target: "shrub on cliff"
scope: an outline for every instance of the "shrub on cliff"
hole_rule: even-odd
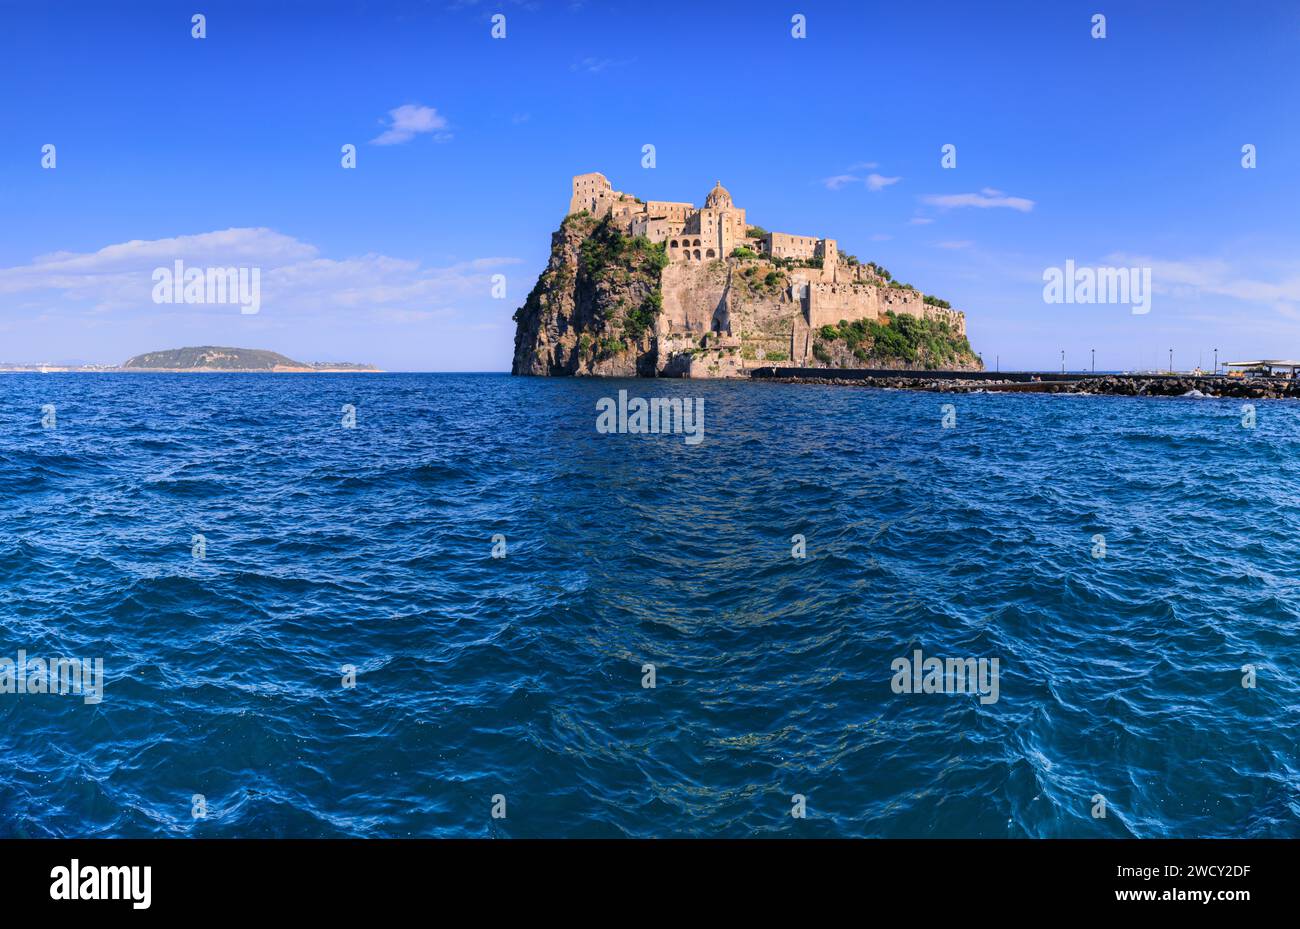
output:
[[[661,271],[669,264],[669,258],[667,252],[667,246],[665,242],[655,243],[643,237],[637,239],[645,244],[637,246],[643,250],[650,264],[657,270]]]
[[[869,320],[843,321],[837,326],[823,326],[819,331],[820,338],[828,342],[843,341],[856,358],[863,362],[873,358],[884,360],[900,360],[909,364],[923,363],[927,367],[939,367],[943,365],[969,363],[974,357],[967,337],[958,335],[949,321],[887,312],[882,321]],[[814,345],[814,355],[822,360]]]
[[[651,287],[650,293],[640,304],[624,312],[621,322],[623,333],[637,342],[654,324],[662,309],[661,272],[669,261],[665,244],[652,242],[644,236],[629,237],[622,234],[607,216],[591,228],[579,247],[579,262],[582,271],[593,283],[608,279],[618,283],[640,280]],[[601,352],[609,355],[611,347],[602,342]]]
[[[653,273],[655,277],[669,262],[665,243],[656,243],[643,236],[629,237],[623,235],[607,216],[593,227],[580,246],[580,261],[583,271],[594,280],[599,280],[612,271]],[[573,214],[566,222],[578,214]]]
[[[662,311],[663,302],[661,290],[655,289],[642,304],[625,314],[623,325],[624,331],[635,340],[639,340],[644,333],[653,326],[658,316]]]
[[[744,259],[753,259],[758,257],[757,253],[747,247],[739,246],[734,248],[730,257]]]

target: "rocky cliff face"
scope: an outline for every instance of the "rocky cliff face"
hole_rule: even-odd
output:
[[[667,261],[663,249],[643,240],[625,238],[608,224],[581,213],[569,216],[553,236],[549,263],[514,318],[517,325],[512,373],[518,375],[552,375],[654,376],[659,361],[654,326],[662,304],[660,274]]]
[[[892,314],[868,325],[809,327],[808,279],[814,272],[751,257],[669,264],[663,245],[628,237],[609,223],[582,213],[570,215],[553,236],[549,263],[514,318],[517,324],[512,374],[523,375],[739,377],[764,364],[840,367],[980,367],[964,336],[941,320],[903,318],[901,326]],[[881,282],[882,301],[898,295]]]

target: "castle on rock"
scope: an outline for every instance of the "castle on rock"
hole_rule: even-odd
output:
[[[586,211],[600,220],[610,215],[625,234],[645,237],[657,243],[665,243],[670,261],[705,261],[729,257],[736,247],[747,247],[763,256],[801,260],[821,259],[824,267],[833,268],[838,264],[836,240],[766,231],[758,237],[749,237],[745,210],[734,205],[729,191],[718,182],[706,196],[703,207],[698,209],[692,203],[654,200],[644,201],[632,195],[615,190],[603,174],[593,172],[574,176],[569,213]]]

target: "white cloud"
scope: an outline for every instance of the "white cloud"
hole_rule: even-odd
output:
[[[612,67],[621,67],[631,63],[636,59],[626,59],[622,60],[610,58],[586,57],[571,65],[570,70],[576,72],[580,71],[595,74],[600,73]]]
[[[1289,317],[1300,313],[1300,261],[1289,261],[1273,265],[1269,280],[1257,270],[1248,270],[1236,263],[1220,258],[1159,259],[1150,256],[1115,253],[1105,257],[1107,265],[1131,267],[1148,267],[1152,269],[1152,288],[1157,293],[1190,298],[1206,295],[1268,305]]]
[[[824,186],[830,190],[838,190],[844,186],[851,183],[855,183],[860,180],[857,176],[849,174],[843,174],[825,178],[823,181]]]
[[[153,240],[133,240],[86,253],[59,253],[41,256],[27,264],[0,269],[0,294],[5,295],[10,319],[18,315],[60,317],[94,313],[124,317],[181,310],[152,303],[153,271],[179,260],[189,267],[255,267],[261,269],[262,319],[306,318],[320,321],[332,316],[363,317],[370,315],[391,320],[423,318],[461,303],[485,299],[490,292],[492,271],[522,262],[514,257],[483,257],[440,267],[374,253],[338,259],[322,257],[315,246],[266,228],[239,228]],[[229,305],[204,305],[184,308],[206,314],[231,314]],[[512,290],[523,291],[525,281],[518,281]]]
[[[956,250],[970,248],[974,243],[968,240],[958,240],[956,241],[944,241],[935,243],[935,247],[943,249]]]
[[[926,225],[934,222],[933,218],[923,217],[913,217],[908,222],[909,225]]]
[[[370,144],[381,145],[391,145],[404,143],[409,141],[419,134],[437,133],[434,138],[441,142],[451,137],[444,131],[448,125],[448,121],[433,108],[414,104],[406,104],[389,111],[389,117],[386,130],[374,139],[370,140]]]
[[[857,164],[851,167],[847,173],[832,176],[823,179],[822,183],[828,190],[837,191],[850,184],[863,183],[871,192],[877,192],[902,180],[902,177],[888,177],[875,173],[871,173],[864,177],[852,172],[878,167],[875,162]]]
[[[980,192],[945,195],[927,195],[921,198],[924,203],[946,209],[967,207],[986,208],[1007,208],[1022,212],[1029,212],[1033,209],[1034,201],[1024,198],[1007,196],[1001,191],[991,188],[984,188]]]

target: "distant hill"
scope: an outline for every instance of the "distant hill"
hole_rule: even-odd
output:
[[[196,346],[146,353],[131,358],[121,366],[121,370],[154,371],[196,371],[289,372],[378,371],[372,365],[353,363],[301,362],[270,350],[211,346]]]

